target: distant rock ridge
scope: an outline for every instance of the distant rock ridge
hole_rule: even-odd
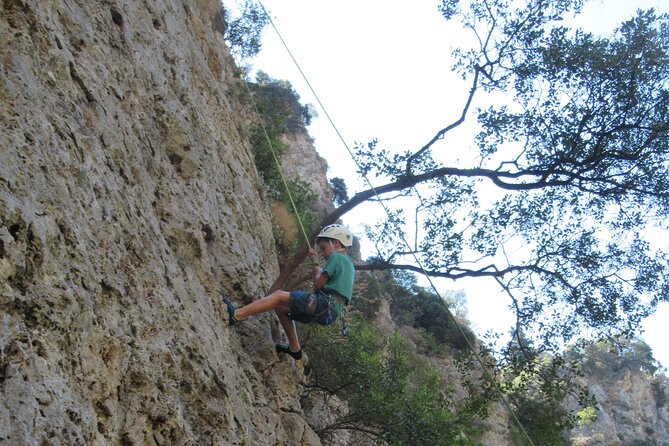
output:
[[[664,374],[656,374],[652,377],[640,370],[625,370],[616,373],[612,372],[604,376],[589,374],[582,381],[596,398],[600,408],[594,421],[573,430],[569,436],[574,446],[638,446],[655,445],[662,446],[669,445],[669,379]]]
[[[281,158],[283,171],[287,178],[301,180],[307,183],[316,194],[317,198],[313,208],[316,214],[322,217],[333,211],[334,207],[332,203],[333,197],[333,192],[328,182],[327,173],[328,165],[326,160],[318,154],[312,140],[307,133],[299,132],[295,132],[284,135],[282,139],[286,146]]]

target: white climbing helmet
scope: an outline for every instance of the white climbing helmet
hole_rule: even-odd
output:
[[[333,224],[323,228],[320,232],[317,237],[320,238],[326,238],[335,239],[339,241],[345,247],[350,247],[353,242],[353,236],[348,228],[340,224]]]

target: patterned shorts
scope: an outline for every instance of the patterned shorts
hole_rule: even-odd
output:
[[[323,325],[328,325],[336,320],[336,313],[333,311],[329,296],[319,292],[313,293],[294,291],[290,293],[290,302],[289,300],[290,309],[289,316],[292,320],[303,323],[309,323],[314,322]]]

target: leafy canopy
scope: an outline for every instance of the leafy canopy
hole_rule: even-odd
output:
[[[269,19],[261,5],[252,0],[245,0],[241,6],[241,9],[236,17],[231,13],[230,9],[221,5],[219,12],[223,18],[224,26],[223,35],[230,48],[232,54],[241,59],[247,59],[256,56],[261,50],[261,42],[262,32],[265,27],[269,23]]]
[[[582,1],[531,0],[516,9],[514,1],[484,0],[467,2],[442,1],[443,16],[459,20],[475,37],[473,47],[455,50],[455,68],[472,87],[459,119],[439,130],[431,140],[416,150],[397,154],[374,141],[357,147],[357,159],[364,174],[377,179],[374,189],[358,192],[327,219],[337,218],[379,193],[393,212],[369,232],[378,250],[376,261],[359,269],[398,269],[421,272],[413,255],[430,275],[443,278],[492,277],[511,296],[519,324],[528,333],[539,333],[542,345],[556,349],[589,327],[596,336],[633,332],[659,302],[669,300],[669,259],[666,252],[666,218],[669,208],[669,18],[651,11],[640,11],[607,38],[568,28],[563,20],[580,11]],[[467,165],[448,164],[449,134],[473,114],[480,130],[474,141],[476,152]],[[474,96],[491,104],[470,112]],[[409,237],[408,246],[399,241]]]

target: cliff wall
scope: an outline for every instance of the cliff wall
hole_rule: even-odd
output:
[[[270,219],[245,133],[233,65],[219,32],[218,2],[214,0],[178,1],[4,0],[0,12],[0,445],[90,444],[319,444],[318,438],[304,420],[293,362],[276,357],[272,344],[277,332],[273,317],[265,316],[228,330],[221,292],[240,304],[262,295],[278,272]]]
[[[307,133],[296,132],[284,135],[281,140],[287,145],[281,157],[284,175],[288,178],[293,179],[299,179],[307,183],[316,195],[316,202],[314,203],[313,210],[318,217],[324,217],[335,209],[332,204],[333,196],[332,190],[329,185],[326,173],[328,168],[327,161],[319,155],[315,148],[312,140]]]
[[[595,419],[573,430],[570,435],[573,446],[634,446],[655,445],[664,446],[669,445],[669,403],[667,399],[669,395],[669,380],[665,375],[657,374],[652,378],[642,371],[624,369],[619,371],[611,371],[605,374],[591,374],[586,377],[585,382],[590,392],[596,397],[599,409]]]

